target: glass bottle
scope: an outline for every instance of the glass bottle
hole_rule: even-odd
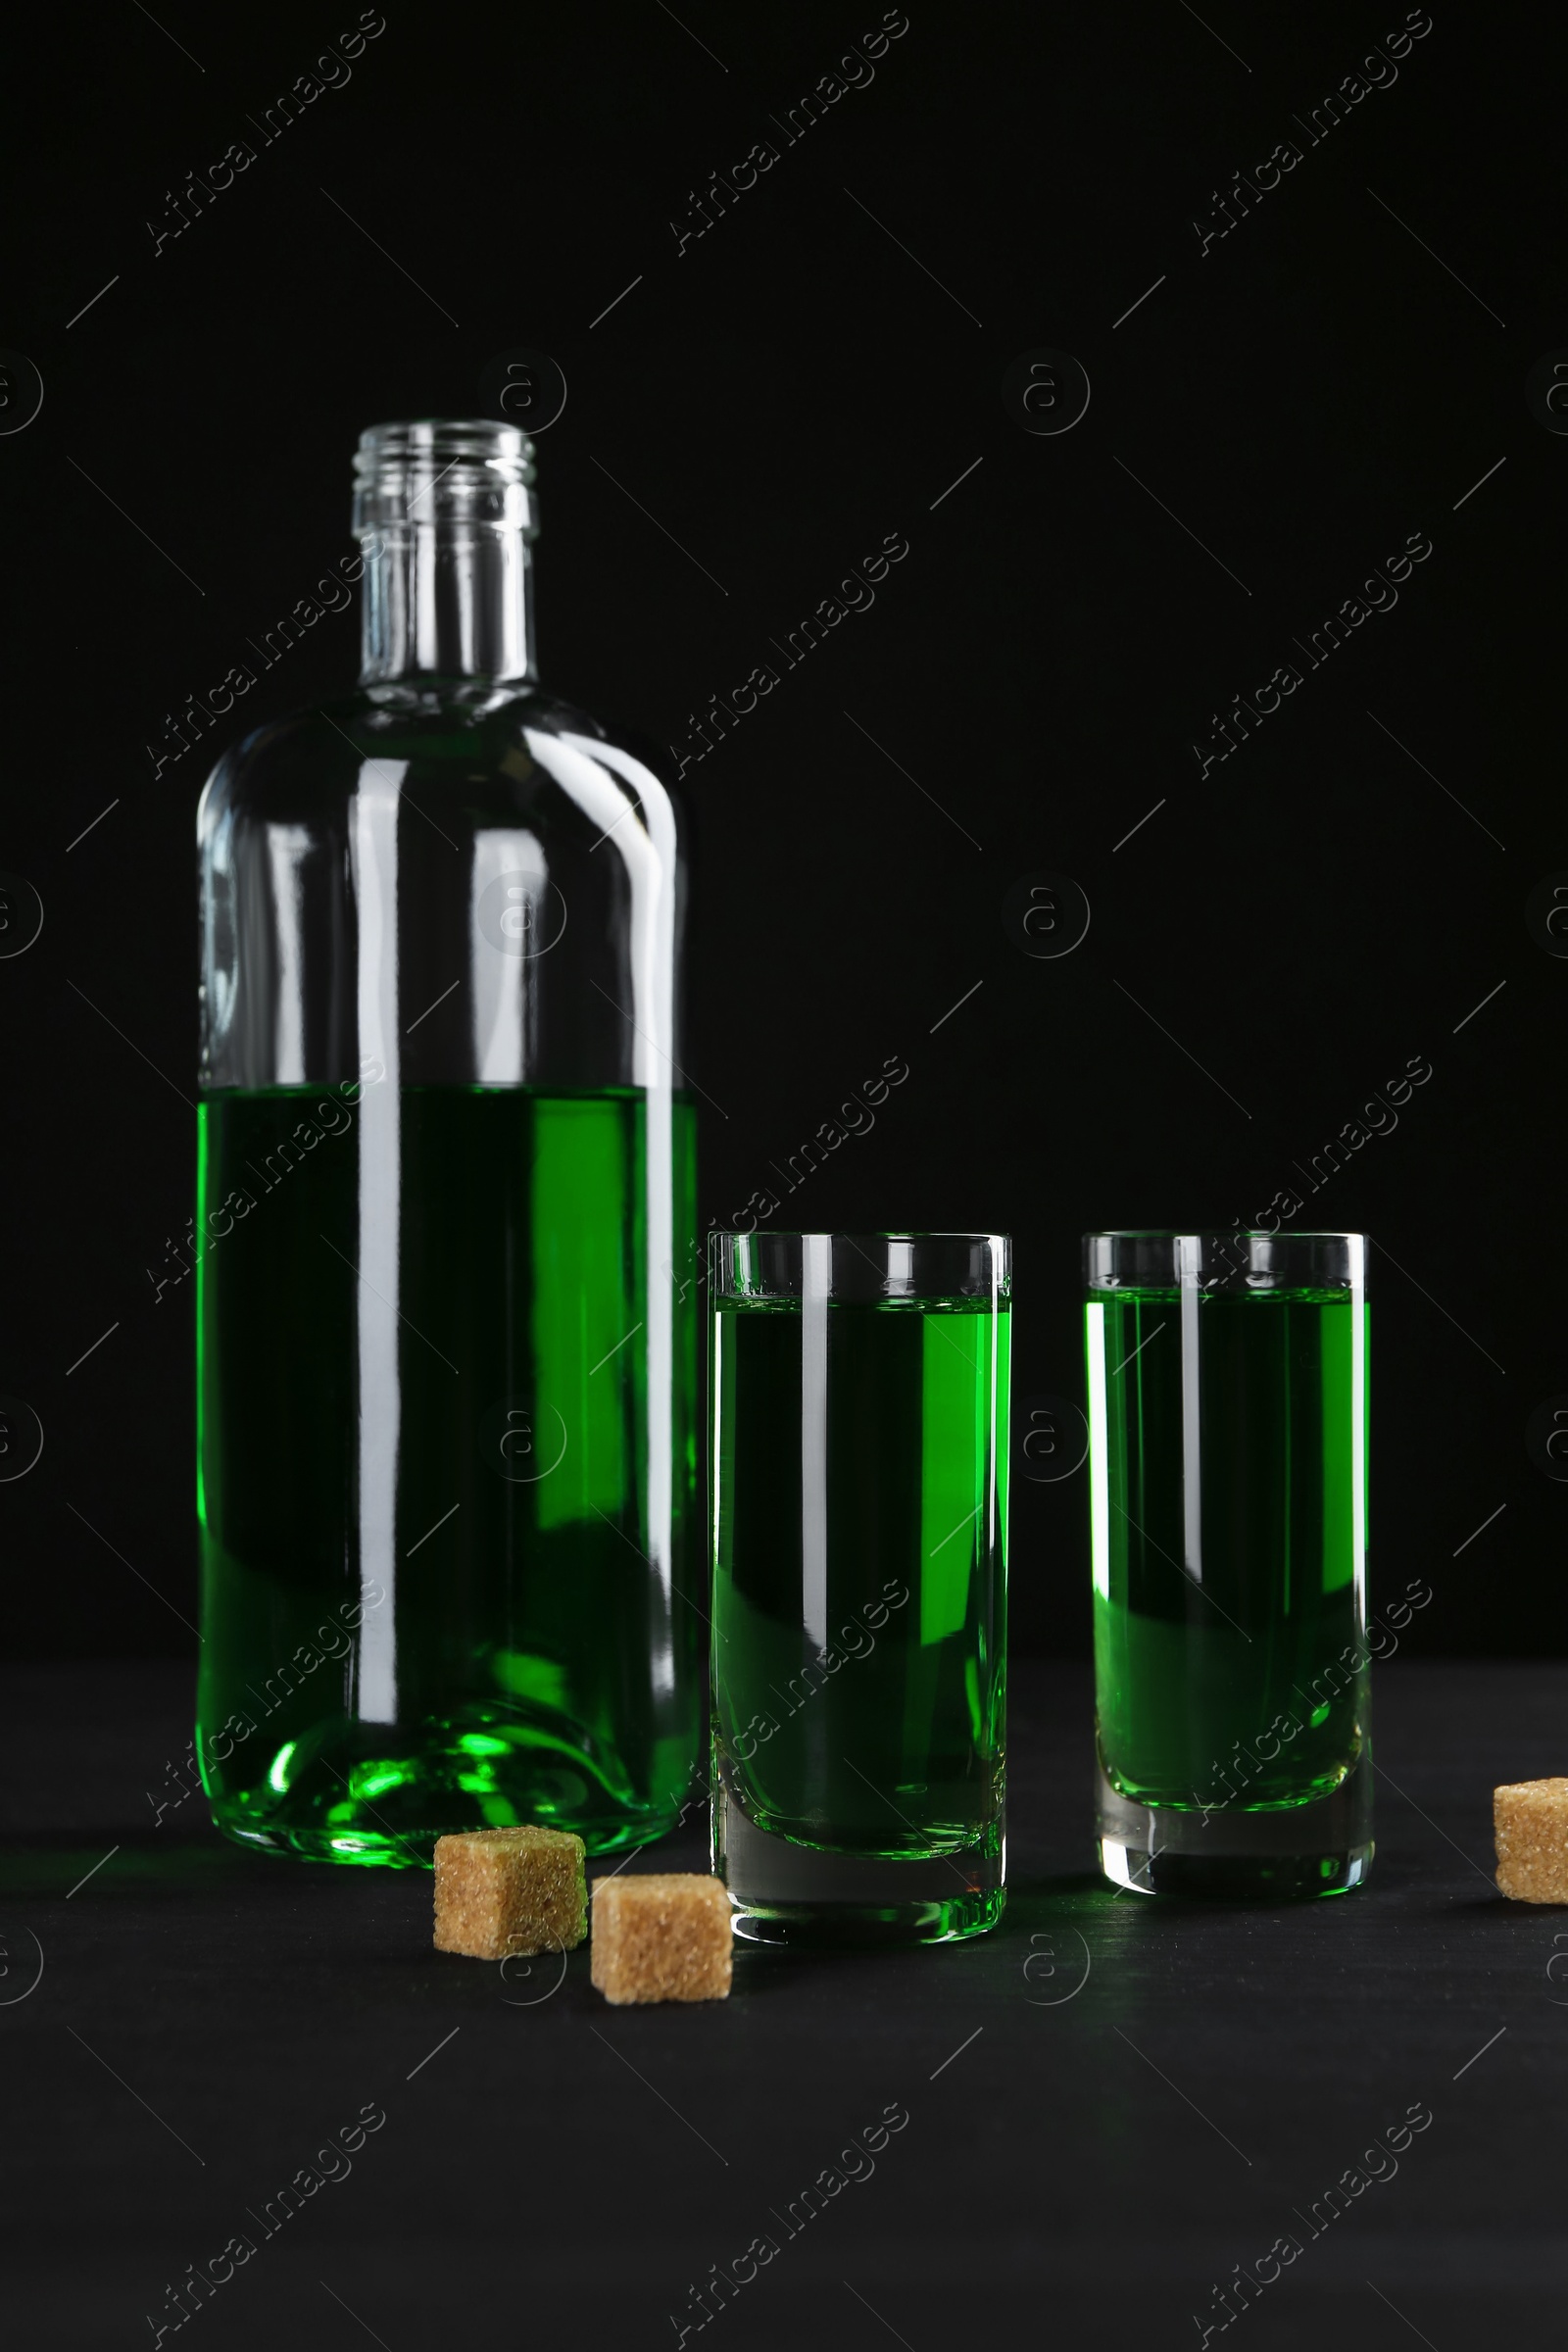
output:
[[[529,545],[536,531],[531,443],[504,423],[424,421],[367,430],[357,451],[354,527],[363,547],[363,662],[358,692],[248,734],[218,762],[199,805],[203,1052],[198,1170],[198,1503],[204,1563],[197,1746],[217,1824],[244,1843],[348,1863],[416,1864],[446,1830],[531,1821],[575,1831],[595,1852],[647,1840],[673,1825],[691,1784],[701,1724],[694,1575],[696,1342],[694,1112],[677,1065],[684,857],[672,797],[645,755],[540,690],[534,674]]]

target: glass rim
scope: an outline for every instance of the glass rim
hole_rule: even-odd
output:
[[[1319,1242],[1359,1242],[1370,1245],[1371,1235],[1360,1229],[1309,1229],[1291,1226],[1274,1229],[1252,1226],[1235,1226],[1228,1228],[1213,1227],[1088,1229],[1081,1236],[1084,1243],[1100,1240],[1228,1242],[1238,1240]]]
[[[762,1227],[748,1233],[714,1229],[709,1233],[707,1258],[714,1304],[726,1298],[772,1297],[806,1299],[825,1297],[845,1302],[876,1298],[906,1300],[917,1297],[1010,1298],[1013,1247],[1010,1237],[1001,1234],[940,1233],[792,1233]]]
[[[830,1241],[854,1244],[862,1243],[948,1241],[989,1245],[1011,1242],[1013,1236],[1004,1231],[970,1231],[958,1229],[933,1229],[843,1230],[809,1231],[777,1228],[770,1225],[748,1230],[712,1226],[708,1230],[712,1238],[754,1241],[769,1238],[780,1241]]]
[[[1083,1275],[1091,1295],[1146,1288],[1212,1295],[1229,1292],[1246,1295],[1318,1289],[1365,1298],[1371,1237],[1359,1232],[1237,1226],[1222,1232],[1129,1229],[1085,1234],[1082,1246]]]

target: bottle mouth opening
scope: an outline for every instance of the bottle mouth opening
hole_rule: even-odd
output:
[[[357,536],[386,535],[455,524],[536,535],[534,445],[516,425],[485,419],[419,419],[374,425],[363,431],[355,454],[352,527]]]

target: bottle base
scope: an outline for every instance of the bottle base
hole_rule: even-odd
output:
[[[981,1845],[908,1858],[848,1854],[808,1846],[760,1829],[741,1810],[720,1774],[714,1790],[713,1868],[727,1886],[737,1939],[765,1945],[868,1948],[944,1942],[985,1933],[1001,1920],[1005,1900],[1004,1844],[999,1831]]]
[[[1367,1880],[1375,1850],[1371,1830],[1371,1761],[1365,1750],[1344,1782],[1327,1796],[1298,1806],[1199,1810],[1143,1805],[1119,1793],[1102,1769],[1099,1795],[1099,1849],[1101,1871],[1118,1887],[1144,1894],[1274,1902],[1316,1898],[1349,1891]]]
[[[396,1832],[370,1827],[294,1827],[259,1821],[246,1813],[215,1802],[211,1807],[215,1826],[228,1838],[255,1851],[338,1866],[401,1869],[433,1869],[434,1845],[440,1837],[469,1829],[508,1826],[480,1820],[444,1823],[438,1827]],[[615,1825],[543,1823],[548,1827],[567,1827],[581,1837],[589,1856],[602,1856],[650,1843],[672,1833],[679,1818],[673,1813]]]

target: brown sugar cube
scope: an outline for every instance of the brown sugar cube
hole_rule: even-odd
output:
[[[583,1941],[587,1926],[587,1896],[583,1841],[576,1836],[530,1825],[445,1835],[435,1841],[434,1944],[437,1949],[486,1959],[563,1951]]]
[[[612,2004],[717,1999],[729,1995],[732,1977],[732,1911],[724,1886],[716,1878],[684,1874],[646,1874],[633,1877],[613,1876],[594,1882],[591,1982]]]
[[[1494,1790],[1494,1837],[1497,1859],[1496,1885],[1504,1896],[1527,1902],[1568,1904],[1568,1777],[1500,1786]]]

